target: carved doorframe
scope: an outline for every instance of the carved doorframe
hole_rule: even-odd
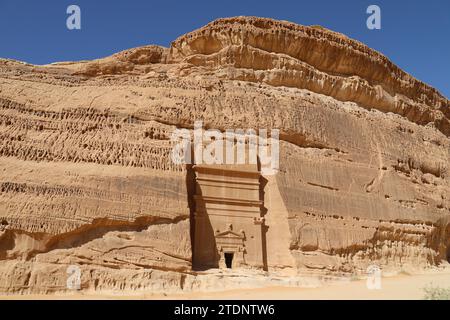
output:
[[[227,268],[225,261],[225,253],[229,253],[233,254],[233,258],[231,268],[236,268],[246,264],[245,261],[245,255],[246,251],[245,244],[245,235],[244,231],[237,233],[231,230],[231,226],[230,224],[227,231],[221,232],[217,229],[215,235],[217,249],[219,253],[219,268]]]

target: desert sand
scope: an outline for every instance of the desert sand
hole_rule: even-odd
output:
[[[203,293],[199,292],[195,293],[177,294],[151,294],[147,293],[141,294],[121,294],[117,293],[112,295],[72,293],[61,295],[16,295],[0,296],[0,299],[54,299],[59,300],[64,299],[73,299],[77,300],[84,299],[100,299],[104,300],[115,299],[124,299],[129,300],[134,299],[141,300],[141,299],[200,300],[315,300],[419,300],[423,299],[425,295],[424,288],[429,286],[445,288],[450,288],[450,270],[429,272],[425,274],[415,275],[400,274],[395,276],[383,277],[380,289],[368,289],[364,279],[354,280],[344,280],[339,283],[326,285],[315,288],[309,288],[287,287],[276,286],[263,288],[228,290],[224,291]]]

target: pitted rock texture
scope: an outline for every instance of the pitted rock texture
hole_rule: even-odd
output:
[[[95,61],[68,62],[37,66],[11,60],[0,60],[0,292],[47,293],[65,291],[66,268],[73,264],[82,266],[82,288],[88,290],[183,290],[201,288],[201,282],[191,269],[191,185],[186,168],[171,161],[171,134],[175,128],[193,129],[194,120],[203,120],[204,128],[227,129],[280,129],[280,169],[277,175],[268,177],[264,191],[268,270],[288,270],[295,273],[347,273],[364,272],[367,266],[375,263],[385,268],[422,267],[437,265],[450,258],[450,102],[436,90],[407,74],[382,55],[359,42],[320,27],[306,27],[283,21],[251,17],[237,17],[217,20],[174,41],[170,48],[148,46],[132,49]]]

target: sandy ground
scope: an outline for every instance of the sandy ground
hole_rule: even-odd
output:
[[[276,287],[269,287],[263,288],[230,290],[230,291],[177,294],[165,295],[157,294],[125,295],[115,294],[116,295],[73,294],[52,296],[38,295],[14,296],[0,296],[0,299],[181,299],[194,300],[217,299],[233,300],[244,299],[287,299],[312,300],[331,299],[335,300],[388,299],[423,299],[424,295],[424,288],[432,284],[435,287],[450,288],[450,271],[443,272],[417,275],[400,275],[382,278],[381,283],[381,289],[368,289],[365,280],[346,281],[341,283],[327,285],[316,288]]]
[[[325,299],[340,300],[355,300],[368,299],[372,300],[387,299],[423,299],[424,295],[423,288],[432,284],[439,287],[450,288],[450,273],[444,274],[406,276],[399,276],[387,278],[383,278],[381,284],[381,289],[368,289],[365,280],[351,281],[347,283],[337,284],[314,288],[298,288],[276,287],[259,289],[243,290],[239,290],[217,293],[196,294],[192,295],[191,299],[278,299],[319,300]]]

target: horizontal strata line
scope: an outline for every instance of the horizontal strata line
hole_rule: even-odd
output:
[[[327,189],[334,191],[340,191],[338,190],[340,189],[336,188],[329,186],[318,184],[310,182],[307,182],[308,185],[314,186]]]
[[[306,68],[310,68],[314,72],[321,73],[330,76],[334,77],[338,77],[346,79],[351,78],[355,78],[367,81],[371,86],[381,86],[384,90],[394,96],[394,90],[386,86],[383,82],[377,81],[370,79],[365,78],[358,74],[354,73],[349,73],[333,72],[332,70],[322,69],[305,61],[293,56],[283,52],[270,52],[261,48],[255,47],[251,45],[229,45],[215,52],[207,54],[198,53],[185,57],[188,58],[199,56],[206,57],[213,56],[221,54],[226,52],[229,48],[236,47],[237,49],[245,47],[248,47],[254,50],[256,50],[264,54],[272,56],[273,55],[277,55],[284,59],[297,62],[302,65]],[[250,69],[260,71],[270,71],[269,69],[253,67]],[[286,69],[289,70],[297,70],[295,69]]]

